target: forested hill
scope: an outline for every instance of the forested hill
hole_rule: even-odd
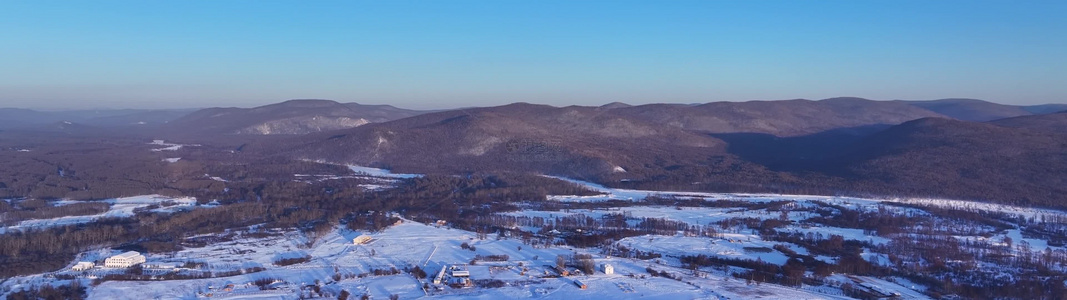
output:
[[[1067,127],[1067,113],[1026,115],[984,122],[958,120],[924,108],[936,103],[936,110],[951,115],[961,111],[992,111],[999,106],[975,100],[948,100],[918,103],[873,101],[855,98],[838,98],[816,101],[800,100],[729,103],[628,105],[617,103],[596,107],[520,104],[424,113],[376,106],[363,106],[316,100],[298,100],[249,109],[202,110],[156,130],[119,130],[114,127],[65,122],[0,132],[1,155],[0,196],[93,199],[145,193],[180,194],[191,186],[210,191],[226,185],[210,177],[244,180],[261,184],[292,179],[293,174],[312,174],[325,167],[307,161],[322,161],[378,167],[408,173],[453,174],[513,172],[561,176],[592,181],[615,187],[723,192],[756,192],[802,194],[851,194],[869,196],[941,197],[1065,208],[1062,178],[1067,178],[1063,129]],[[235,132],[264,119],[226,116],[266,116],[284,118],[319,114],[339,116],[358,111],[371,122],[353,128],[301,127],[316,132],[301,134],[240,134]],[[220,129],[174,133],[174,129],[199,119],[201,127]],[[165,146],[149,145],[153,138],[190,146],[154,151]]]

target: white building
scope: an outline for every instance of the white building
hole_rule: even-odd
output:
[[[139,264],[144,263],[146,260],[145,256],[142,255],[138,252],[134,251],[130,251],[121,254],[110,257],[105,260],[105,267],[110,268],[127,268]]]
[[[610,275],[614,273],[614,269],[612,265],[606,263],[602,265],[603,272],[608,275]]]
[[[358,245],[365,244],[371,240],[371,236],[367,235],[361,235],[353,239],[353,244]]]
[[[445,274],[445,272],[448,267],[446,265],[444,268],[443,266],[437,275],[434,279],[433,283],[436,284],[441,284],[443,281]]]
[[[92,262],[87,262],[81,261],[83,262],[79,262],[72,267],[73,272],[74,271],[81,271],[88,270],[94,267],[96,265]]]

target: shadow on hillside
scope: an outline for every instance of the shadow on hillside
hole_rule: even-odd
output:
[[[858,142],[870,135],[890,127],[892,125],[866,125],[864,126],[834,129],[808,135],[791,137],[780,137],[769,134],[759,133],[727,133],[710,135],[726,142],[728,152],[748,161],[762,165],[774,171],[801,172],[807,171],[822,172],[830,171],[831,166],[826,163],[830,160],[845,154]]]

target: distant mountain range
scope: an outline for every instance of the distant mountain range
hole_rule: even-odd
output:
[[[985,123],[954,119],[950,115],[984,119],[996,114],[1019,114],[1025,110],[995,112],[982,102],[947,100],[930,111],[930,103],[883,102],[852,98],[839,98],[816,101],[803,100],[711,103],[700,105],[615,105],[599,107],[555,107],[521,103],[502,106],[431,113],[393,121],[304,136],[284,144],[260,145],[265,149],[297,158],[360,164],[414,172],[463,173],[513,171],[532,172],[580,178],[620,187],[696,190],[747,191],[824,194],[845,191],[874,195],[937,196],[1031,204],[1067,203],[1067,136],[1057,129],[1067,125],[1067,114],[1028,115]]]
[[[931,196],[1062,207],[1067,207],[1067,115],[1064,105],[1011,106],[970,99],[948,99],[928,101],[875,101],[858,98],[834,98],[816,101],[800,100],[631,105],[615,103],[597,107],[579,106],[557,107],[524,103],[443,111],[414,111],[383,105],[367,105],[320,100],[295,100],[253,108],[213,108],[191,111],[34,112],[25,110],[0,109],[0,123],[8,129],[20,126],[44,133],[61,132],[69,136],[116,134],[123,128],[143,128],[137,134],[238,150],[246,155],[364,165],[414,173],[466,174],[484,172],[526,172],[584,179],[615,187],[733,192],[770,192],[808,194],[859,194],[871,196]]]
[[[557,107],[518,103],[497,107],[466,109],[426,114],[404,119],[345,130],[306,136],[300,140],[300,145],[286,146],[294,155],[309,159],[322,159],[412,170],[446,172],[470,172],[484,170],[514,170],[583,176],[612,172],[618,165],[633,165],[655,155],[669,156],[686,149],[701,152],[723,152],[726,144],[708,135],[618,115],[607,109],[591,107]]]
[[[148,110],[128,109],[106,110],[43,111],[38,111],[26,109],[10,108],[0,108],[0,129],[23,128],[30,128],[63,122],[78,123],[90,126],[112,127],[123,126],[157,126],[179,118],[198,110],[196,109]]]
[[[946,116],[905,104],[850,98],[837,98],[819,101],[801,100],[737,102],[719,102],[700,105],[654,104],[637,106],[613,105],[598,107],[556,107],[520,103],[496,107],[468,109],[429,114],[354,129],[307,137],[307,144],[293,151],[306,155],[319,155],[324,159],[372,164],[416,170],[430,168],[445,171],[471,170],[470,165],[551,173],[569,173],[587,176],[612,172],[619,166],[626,165],[625,169],[644,169],[648,163],[663,159],[704,160],[710,155],[727,156],[729,142],[717,134],[761,134],[784,137],[814,134],[830,130],[894,125],[921,118]]]
[[[753,101],[743,102],[717,102],[702,104],[652,104],[635,106],[616,102],[598,108],[616,110],[617,114],[657,124],[665,124],[682,129],[713,133],[766,133],[782,136],[803,135],[831,129],[878,124],[896,124],[924,117],[946,117],[969,121],[986,121],[1021,116],[1053,113],[1067,110],[1067,104],[1053,104],[1026,106],[1003,105],[974,99],[946,99],[926,101],[879,101],[843,97],[816,101],[808,100]],[[370,123],[378,123],[405,118],[429,112],[396,108],[388,105],[365,105],[354,103],[340,103],[328,100],[291,100],[280,103],[251,108],[221,108],[153,110],[120,109],[114,110],[40,111],[12,108],[0,108],[0,128],[23,128],[63,122],[79,123],[86,126],[109,127],[137,126],[144,127],[165,127],[168,131],[200,134],[250,134],[259,135],[282,134],[301,134],[350,128]]]

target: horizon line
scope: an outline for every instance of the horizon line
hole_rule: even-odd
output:
[[[253,106],[200,106],[152,108],[114,107],[82,108],[78,109],[63,109],[32,107],[5,106],[0,109],[16,109],[43,112],[105,111],[116,110],[159,111],[188,110],[197,110],[215,108],[226,108],[249,109],[275,105],[295,101],[328,101],[343,104],[353,104],[373,106],[378,105],[383,105],[401,109],[421,111],[441,111],[488,107],[496,107],[523,103],[537,105],[544,105],[558,108],[574,106],[583,107],[600,107],[613,104],[621,104],[631,106],[662,105],[688,105],[693,106],[714,103],[776,102],[781,101],[821,101],[837,99],[853,99],[869,101],[886,102],[900,101],[907,102],[921,102],[955,100],[965,101],[970,100],[1015,107],[1025,107],[1063,104],[1067,106],[1067,102],[1051,102],[1025,105],[1009,104],[976,98],[958,97],[931,99],[874,99],[852,96],[839,96],[820,99],[794,98],[788,99],[760,99],[738,100],[724,100],[704,102],[654,102],[638,104],[633,104],[620,101],[613,101],[597,105],[585,105],[579,104],[561,105],[524,101],[509,102],[496,105],[476,106],[461,106],[435,109],[429,108],[414,108],[402,107],[386,103],[368,103],[353,101],[317,98],[294,98]]]

